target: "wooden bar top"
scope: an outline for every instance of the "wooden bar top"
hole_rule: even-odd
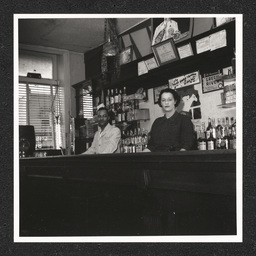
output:
[[[166,153],[148,153],[126,154],[82,155],[64,156],[57,156],[38,158],[26,158],[20,159],[20,171],[21,177],[34,177],[76,180],[83,180],[89,182],[112,184],[116,184],[141,187],[182,190],[197,192],[222,194],[235,194],[236,177],[236,150],[215,150],[213,151],[182,151]]]

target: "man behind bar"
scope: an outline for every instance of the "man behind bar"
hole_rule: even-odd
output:
[[[97,132],[95,133],[93,141],[91,147],[86,151],[81,154],[100,154],[113,153],[117,153],[119,150],[119,146],[121,135],[120,129],[109,124],[109,119],[108,110],[104,107],[100,107],[102,108],[99,108],[97,113],[98,121],[98,126],[99,128]]]

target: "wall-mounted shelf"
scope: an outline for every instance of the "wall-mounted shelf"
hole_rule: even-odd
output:
[[[190,43],[194,53],[194,55],[171,63],[160,66],[148,71],[149,72],[138,77],[138,62],[144,61],[150,58],[154,57],[153,53],[121,66],[120,73],[120,77],[117,79],[113,79],[103,87],[108,88],[122,87],[126,85],[127,93],[133,94],[139,87],[147,89],[159,86],[163,84],[168,83],[168,79],[198,70],[203,73],[208,73],[229,66],[234,53],[235,41],[235,23],[234,21],[219,27],[217,27],[191,38],[175,43],[176,47],[180,47],[189,43]],[[224,29],[227,31],[227,46],[213,51],[209,51],[198,54],[196,54],[196,41]]]
[[[216,106],[223,108],[235,108],[236,106],[236,102],[231,102],[233,103],[230,103],[218,105]]]
[[[234,74],[230,75],[221,75],[217,78],[216,79],[217,81],[221,81],[219,80],[229,82],[237,80],[236,79],[236,75]]]
[[[163,65],[149,71],[149,72],[138,77],[138,63],[154,57],[154,55],[151,51],[147,51],[143,54],[137,54],[137,58],[134,60],[121,66],[119,76],[109,74],[109,79],[102,81],[99,75],[101,72],[101,49],[96,50],[91,54],[94,58],[90,58],[89,53],[85,54],[86,74],[87,78],[91,77],[98,81],[96,91],[99,90],[113,88],[122,88],[125,86],[127,90],[127,94],[132,94],[136,92],[138,88],[142,87],[145,89],[149,89],[168,83],[168,80],[175,77],[198,70],[203,73],[208,73],[230,66],[231,60],[234,54],[235,42],[235,21],[232,21],[221,26],[212,28],[202,33],[196,34],[195,36],[189,37],[183,41],[178,41],[175,43],[176,47],[181,47],[187,44],[191,44],[194,55],[165,65]],[[197,40],[201,39],[224,29],[227,31],[227,46],[212,51],[208,51],[198,54],[197,55],[196,44]],[[149,19],[139,26],[133,28],[128,34],[142,30],[148,40],[149,31],[145,28],[151,25]],[[97,63],[97,68],[94,68],[93,62]],[[128,46],[125,43],[123,47]],[[124,33],[121,37],[125,37]]]

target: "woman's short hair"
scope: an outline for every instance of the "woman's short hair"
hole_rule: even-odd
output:
[[[179,95],[175,90],[169,88],[165,88],[167,89],[162,90],[159,95],[158,102],[158,104],[161,108],[162,106],[161,101],[161,97],[163,93],[171,93],[173,95],[175,102],[176,100],[175,106],[176,108],[179,104],[181,99]]]

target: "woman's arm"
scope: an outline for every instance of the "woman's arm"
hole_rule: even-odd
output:
[[[155,147],[156,147],[154,139],[154,134],[157,132],[159,132],[157,128],[156,121],[157,120],[155,120],[152,125],[151,130],[149,134],[150,134],[148,143],[147,148],[145,151],[142,152],[149,152],[154,151]]]

